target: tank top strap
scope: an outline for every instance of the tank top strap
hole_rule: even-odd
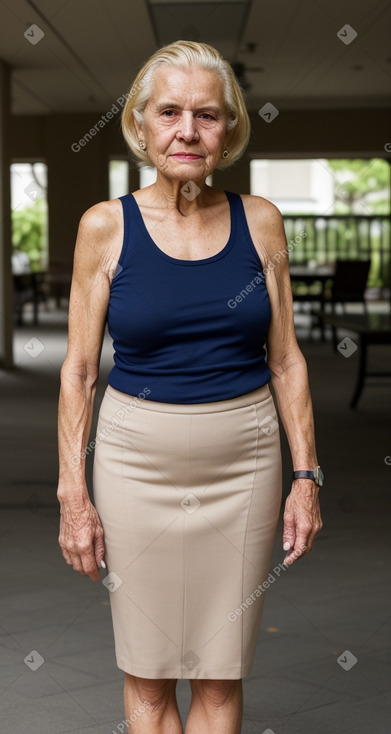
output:
[[[246,216],[242,197],[238,194],[234,192],[224,190],[231,205],[231,214],[237,235],[244,235],[246,242],[253,247],[253,243]]]
[[[129,249],[135,245],[135,238],[131,237],[130,233],[136,230],[140,233],[142,232],[140,217],[141,217],[139,209],[132,194],[130,193],[118,197],[121,202],[123,210],[123,225],[124,229],[123,236],[123,243],[122,248],[118,262],[119,265],[123,266],[125,261],[130,255]]]

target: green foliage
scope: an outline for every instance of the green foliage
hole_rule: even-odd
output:
[[[38,199],[34,204],[19,210],[13,210],[11,214],[12,220],[12,243],[14,251],[24,251],[29,257],[31,268],[34,272],[46,268],[47,243],[47,202],[43,199]]]
[[[329,159],[327,163],[335,177],[335,193],[336,201],[335,212],[342,214],[354,213],[361,214],[388,214],[390,210],[390,164],[385,160],[376,158],[368,160],[358,159]],[[373,195],[379,192],[379,196]]]

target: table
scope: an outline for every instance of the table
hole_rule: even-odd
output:
[[[360,343],[360,355],[358,372],[356,385],[354,391],[350,404],[351,409],[355,409],[361,395],[366,377],[391,377],[391,371],[367,371],[367,347],[372,344],[391,344],[391,314],[388,310],[386,313],[347,314],[335,314],[324,312],[321,315],[325,323],[329,324],[335,328],[353,332],[358,334]],[[339,350],[342,354],[345,347],[338,345]]]

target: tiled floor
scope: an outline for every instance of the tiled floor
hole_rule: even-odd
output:
[[[311,554],[275,579],[267,593],[256,657],[251,675],[244,679],[244,711],[243,734],[384,734],[390,730],[391,711],[390,690],[390,539],[389,526],[391,466],[384,460],[391,455],[390,430],[391,380],[366,387],[356,412],[348,407],[357,367],[357,352],[347,359],[332,350],[330,343],[306,340],[305,317],[298,317],[298,336],[308,364],[315,414],[318,454],[328,480],[321,493],[324,527]],[[122,672],[116,667],[107,588],[74,573],[63,561],[57,542],[58,531],[56,418],[60,367],[66,352],[66,312],[46,312],[39,327],[18,327],[15,337],[16,370],[10,374],[0,370],[1,413],[0,474],[0,554],[2,571],[0,625],[1,643],[0,674],[0,730],[12,734],[111,734],[123,731]],[[107,335],[102,355],[100,384],[95,406],[93,431],[111,362],[111,341]],[[183,723],[190,700],[189,681],[178,681],[178,697]],[[283,437],[284,491],[288,492],[291,467],[286,441]],[[371,361],[389,365],[390,347],[378,347],[370,354]],[[282,560],[280,528],[277,536],[272,568]],[[89,459],[87,476],[91,488],[91,463]]]

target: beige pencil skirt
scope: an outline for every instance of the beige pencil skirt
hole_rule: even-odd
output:
[[[107,575],[103,580],[109,594],[118,667],[127,673],[146,678],[203,679],[239,679],[249,674],[253,664],[281,501],[281,458],[278,419],[272,394],[266,385],[250,393],[228,400],[198,404],[176,404],[156,402],[121,392],[107,385],[99,412],[93,470],[94,501],[104,529]]]

